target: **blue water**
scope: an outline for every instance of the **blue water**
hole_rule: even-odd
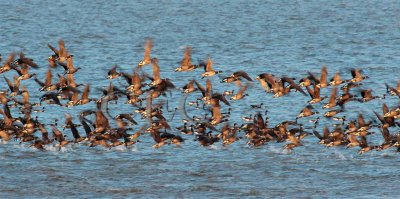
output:
[[[222,77],[238,70],[246,70],[254,79],[259,73],[267,72],[280,76],[285,75],[299,79],[306,76],[308,71],[318,74],[322,65],[327,65],[330,78],[335,72],[341,72],[343,79],[350,79],[350,67],[363,68],[365,74],[371,77],[363,82],[363,88],[373,88],[376,95],[385,93],[384,82],[393,85],[399,80],[400,48],[400,1],[196,1],[83,1],[58,2],[54,1],[16,1],[0,1],[0,51],[4,60],[9,53],[22,51],[38,63],[41,68],[32,70],[42,79],[47,68],[47,58],[51,53],[46,44],[56,45],[59,39],[64,39],[68,50],[75,56],[74,64],[83,68],[75,75],[77,83],[90,83],[92,87],[91,96],[99,96],[101,92],[95,89],[107,86],[106,73],[113,65],[118,64],[122,71],[131,72],[143,55],[143,43],[148,36],[154,40],[153,56],[158,58],[161,69],[161,76],[170,78],[178,88],[194,77],[204,84],[200,77],[201,70],[184,73],[173,72],[181,60],[184,48],[189,45],[193,47],[193,61],[204,60],[209,54],[214,61],[214,68],[224,71],[223,75],[212,77],[214,91],[237,90],[235,86],[218,83]],[[229,197],[233,198],[252,197],[328,198],[349,197],[359,198],[398,197],[400,190],[397,183],[399,155],[394,149],[357,155],[357,148],[347,149],[340,147],[324,148],[313,135],[303,139],[304,146],[295,148],[293,152],[282,150],[284,143],[270,143],[255,149],[248,147],[245,138],[225,148],[219,143],[210,148],[204,148],[190,136],[182,136],[187,139],[181,147],[167,146],[157,149],[150,147],[154,142],[149,135],[142,135],[140,143],[131,148],[120,147],[108,149],[74,145],[58,150],[49,146],[45,152],[34,149],[29,144],[16,141],[0,144],[0,197],[5,198],[40,198],[44,197],[93,198],[105,197],[112,198],[140,197],[145,198],[212,198]],[[255,113],[248,105],[264,102],[264,109],[268,109],[272,126],[284,120],[293,120],[309,99],[297,93],[277,99],[263,92],[259,84],[255,82],[248,91],[249,96],[238,102],[232,102],[231,122],[244,123],[240,118]],[[383,101],[391,107],[397,106],[398,100],[394,96],[383,100],[376,100],[363,104],[350,102],[346,107],[346,117],[355,119],[358,112],[363,113],[367,120],[374,119],[373,110],[380,111]],[[72,114],[76,123],[78,114],[82,110],[96,107],[92,104],[68,108],[46,105],[46,112],[38,114],[39,120],[50,124],[57,118],[63,123],[64,112]],[[26,80],[22,83],[31,91],[31,101],[37,101],[43,93],[37,92],[38,86],[33,80]],[[134,107],[123,104],[124,98],[119,103],[110,105],[112,115],[133,111]],[[173,91],[168,97],[171,108],[178,107],[181,96],[180,91]],[[382,139],[378,129],[372,129],[376,133],[368,137],[369,142],[379,144]],[[174,127],[182,125],[179,113],[170,124]],[[318,130],[332,122],[322,118]],[[125,84],[124,80],[118,78],[112,82],[120,87]],[[189,116],[204,112],[188,108]],[[62,68],[56,68],[52,74],[62,73]],[[321,94],[328,95],[331,89],[323,89]],[[188,101],[198,97],[198,93],[189,96]],[[309,128],[308,119],[299,119]],[[8,88],[2,80],[1,91]],[[8,72],[5,76],[12,77],[16,72]],[[390,128],[391,132],[398,132],[399,128]],[[168,119],[172,115],[165,110]],[[144,71],[151,73],[150,66]],[[223,105],[222,110],[226,111],[228,107]],[[147,122],[136,117],[141,123]],[[68,138],[72,137],[67,129]]]

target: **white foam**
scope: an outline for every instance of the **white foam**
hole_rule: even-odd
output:
[[[222,148],[220,146],[216,145],[211,145],[206,148],[210,149],[215,150],[219,150]]]
[[[111,148],[115,151],[123,152],[128,150],[127,149],[125,145],[121,145]]]

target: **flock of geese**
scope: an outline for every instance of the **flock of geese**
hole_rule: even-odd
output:
[[[67,51],[63,40],[58,40],[58,48],[48,45],[51,54],[48,58],[49,69],[44,77],[31,73],[31,69],[35,70],[39,65],[22,53],[11,53],[4,62],[0,59],[1,64],[0,73],[16,72],[12,80],[2,76],[10,89],[0,92],[0,100],[3,106],[0,110],[0,139],[5,143],[12,139],[27,143],[32,147],[45,151],[47,146],[62,147],[79,144],[92,147],[97,146],[108,148],[119,146],[129,147],[140,141],[141,137],[151,135],[154,141],[153,147],[157,148],[167,145],[180,145],[191,136],[200,145],[206,147],[219,143],[226,147],[240,139],[247,139],[247,144],[252,147],[258,147],[273,142],[284,143],[283,148],[289,150],[302,146],[304,137],[313,135],[319,139],[319,144],[329,147],[358,147],[360,154],[373,150],[379,151],[394,148],[400,152],[400,135],[389,132],[389,128],[399,126],[396,120],[400,115],[400,107],[389,109],[385,103],[382,104],[382,113],[374,112],[378,120],[366,121],[361,113],[356,120],[350,120],[343,116],[338,118],[337,114],[346,112],[346,103],[363,103],[378,99],[384,99],[387,95],[400,97],[400,82],[395,86],[386,85],[387,93],[381,96],[374,96],[371,89],[358,89],[359,93],[354,92],[354,88],[360,86],[362,81],[367,78],[359,69],[351,69],[352,79],[343,80],[338,72],[329,80],[326,67],[323,67],[319,76],[309,72],[307,76],[295,83],[295,78],[285,76],[279,77],[269,73],[262,73],[253,78],[244,71],[237,71],[223,78],[220,87],[225,83],[233,83],[239,89],[220,93],[214,90],[210,79],[223,72],[213,68],[213,62],[211,58],[196,64],[192,64],[191,53],[192,47],[186,47],[180,65],[174,72],[184,72],[204,69],[200,79],[190,79],[181,89],[183,101],[174,111],[172,118],[178,110],[183,122],[173,122],[183,126],[170,126],[171,119],[167,119],[165,113],[168,108],[168,95],[172,90],[178,90],[171,79],[161,76],[157,58],[150,55],[154,43],[149,38],[144,44],[144,57],[134,68],[132,73],[121,72],[117,66],[108,71],[107,77],[110,81],[108,88],[102,90],[102,95],[91,99],[90,84],[77,84],[73,76],[81,70],[73,64],[74,56]],[[269,125],[268,110],[263,109],[263,103],[248,106],[256,112],[249,117],[243,116],[244,124],[230,123],[231,104],[251,94],[247,91],[256,79],[264,91],[276,98],[288,95],[302,95],[311,97],[305,107],[295,118],[281,122],[273,127]],[[61,125],[59,119],[49,124],[39,120],[39,115],[46,111],[46,106],[61,106],[69,110],[86,104],[96,106],[90,109],[86,109],[78,115],[79,123],[74,123],[73,116],[65,113],[65,120]],[[108,104],[126,98],[125,104],[131,104],[134,110],[113,116],[109,112]],[[369,143],[367,137],[373,133],[371,129],[379,129],[384,141],[378,144]],[[319,126],[319,120],[323,117],[332,120],[339,120],[340,124],[331,129],[327,126]],[[314,126],[308,130],[297,120],[312,116],[319,116],[312,121]],[[23,84],[33,80],[40,86],[39,91],[28,91]],[[126,81],[125,88],[118,88],[113,85],[113,79],[121,78]],[[39,102],[30,102],[30,92],[42,92]],[[194,107],[203,113],[190,117],[186,107]],[[320,103],[323,109],[327,109],[326,113],[320,113],[312,107]],[[331,88],[330,96],[321,96],[321,89]],[[53,81],[53,71],[60,69],[64,71],[57,74],[58,81]],[[198,96],[196,100],[187,102],[187,98],[190,93]],[[152,76],[143,71],[152,68]],[[227,112],[222,111],[221,107],[227,108]]]

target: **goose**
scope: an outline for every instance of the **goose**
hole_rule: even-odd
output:
[[[207,63],[205,63],[199,64],[204,66],[204,70],[205,72],[201,74],[202,78],[213,76],[217,74],[222,73],[222,71],[215,71],[212,66],[213,62],[210,57],[209,59],[208,57]]]
[[[140,68],[151,63],[151,53],[153,45],[153,41],[150,39],[146,39],[144,49],[144,58],[138,63],[138,67]]]
[[[192,64],[191,57],[192,47],[190,46],[185,47],[184,56],[180,63],[180,66],[175,69],[175,72],[190,71],[191,71],[195,69],[199,66]]]

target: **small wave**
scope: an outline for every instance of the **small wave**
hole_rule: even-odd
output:
[[[268,145],[268,151],[269,151],[275,154],[285,154],[283,155],[292,154],[293,152],[293,150],[284,149],[280,147],[273,145]]]
[[[222,146],[215,145],[211,145],[205,148],[208,148],[206,149],[217,150],[221,150],[222,148]]]

